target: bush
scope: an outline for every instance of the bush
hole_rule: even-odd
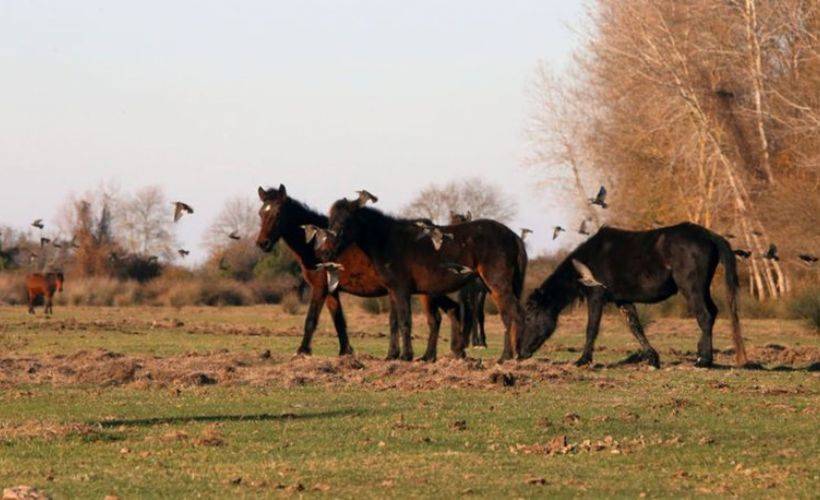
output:
[[[223,279],[200,281],[200,295],[198,304],[212,306],[234,306],[249,305],[254,302],[252,292],[248,286],[231,280]]]
[[[291,315],[295,315],[300,314],[302,309],[302,305],[297,293],[295,292],[289,292],[283,297],[281,302],[282,310],[286,313]]]
[[[0,274],[0,304],[11,305],[27,304],[27,295],[25,285],[25,279],[23,273],[4,272]]]
[[[816,287],[809,287],[798,291],[787,301],[787,309],[789,314],[792,318],[805,320],[817,330],[820,330],[820,288]]]
[[[255,303],[277,304],[281,302],[285,296],[291,293],[297,293],[299,281],[297,278],[287,274],[277,276],[271,279],[258,279],[253,281],[249,285],[254,297]]]
[[[389,311],[389,300],[385,297],[368,297],[360,300],[359,305],[364,312],[374,315],[378,315]]]

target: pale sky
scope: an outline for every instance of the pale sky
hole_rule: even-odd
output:
[[[583,17],[580,2],[554,0],[272,1],[0,1],[0,223],[23,229],[37,216],[52,222],[64,198],[112,181],[127,190],[150,184],[161,184],[171,198],[189,201],[198,211],[177,225],[180,243],[201,257],[202,235],[226,198],[239,194],[255,197],[256,186],[286,184],[290,195],[324,211],[336,199],[364,187],[380,197],[379,208],[395,212],[428,183],[475,176],[500,184],[518,202],[519,214],[509,226],[534,228],[530,254],[556,250],[560,242],[550,241],[553,224],[572,224],[578,217],[560,206],[522,161],[528,152],[524,130],[530,109],[526,92],[539,59],[558,69],[566,66],[577,39],[570,30]],[[581,242],[568,234],[564,244]]]

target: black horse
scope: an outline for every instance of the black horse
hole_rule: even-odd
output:
[[[388,289],[391,304],[397,315],[398,329],[391,332],[389,358],[412,359],[410,296],[419,293],[436,295],[449,293],[459,289],[478,274],[490,290],[506,328],[505,343],[502,360],[512,358],[518,350],[518,337],[524,325],[519,300],[526,270],[527,258],[523,243],[517,235],[505,226],[495,221],[483,220],[448,226],[425,227],[416,221],[396,218],[365,206],[361,201],[341,199],[334,203],[330,211],[330,230],[325,244],[319,251],[324,261],[335,261],[351,246],[356,245],[371,259],[376,270]],[[457,355],[464,355],[464,340],[454,338],[451,347]],[[398,337],[400,331],[402,338],[402,347],[399,353]]]
[[[696,224],[683,223],[678,225],[646,231],[630,231],[604,227],[570,254],[527,300],[525,308],[527,318],[521,357],[530,357],[554,331],[561,311],[577,298],[585,297],[588,304],[588,319],[585,348],[576,365],[590,364],[604,306],[608,302],[616,303],[626,315],[631,330],[643,349],[642,357],[654,366],[659,367],[659,356],[644,334],[633,303],[658,303],[681,291],[702,332],[698,347],[697,366],[706,367],[713,365],[712,330],[718,310],[710,295],[710,287],[718,262],[724,266],[736,361],[740,365],[745,365],[747,360],[739,323],[737,304],[738,279],[734,254],[728,242],[720,236]]]
[[[458,297],[463,335],[470,345],[477,347],[487,347],[485,329],[485,304],[487,295],[489,291],[480,278],[477,276],[458,291]],[[450,225],[472,222],[472,213],[462,214],[450,211]]]
[[[284,185],[280,185],[278,189],[258,189],[258,195],[263,204],[260,210],[261,225],[256,244],[265,251],[271,251],[280,237],[294,253],[301,267],[303,276],[311,290],[310,303],[305,321],[303,338],[297,353],[310,355],[312,337],[317,325],[322,306],[326,305],[332,317],[340,345],[340,355],[353,353],[348,338],[346,324],[339,295],[340,291],[363,297],[379,297],[387,294],[387,289],[376,272],[370,259],[354,245],[338,258],[343,267],[339,274],[339,288],[329,291],[326,270],[316,267],[320,262],[313,243],[307,241],[303,226],[312,225],[321,228],[328,228],[328,218],[288,196]],[[440,310],[444,310],[451,320],[451,331],[459,338],[461,329],[458,306],[454,301],[443,295],[420,297],[430,330],[430,337],[428,341],[428,352],[435,360],[435,347],[430,351],[429,344],[436,344],[441,321]],[[395,327],[395,314],[391,311],[391,330]]]

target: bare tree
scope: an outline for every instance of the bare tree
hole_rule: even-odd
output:
[[[424,188],[402,211],[410,217],[422,217],[430,219],[437,223],[443,224],[447,223],[451,211],[461,213],[471,212],[474,218],[486,218],[507,222],[514,216],[517,210],[516,204],[512,198],[504,194],[500,187],[488,183],[479,178],[471,178],[461,181],[451,181],[443,185],[432,184]]]
[[[233,233],[239,240],[252,243],[259,229],[260,219],[258,213],[258,204],[255,200],[240,196],[236,196],[227,200],[213,222],[206,231],[205,242],[212,252],[226,247],[236,240],[229,238]]]
[[[174,259],[176,242],[173,231],[172,220],[169,209],[171,205],[161,187],[157,186],[147,186],[136,191],[133,195],[127,196],[118,204],[115,220],[120,244],[127,252],[144,256],[155,255],[168,260]]]
[[[790,291],[789,266],[796,265],[797,244],[809,249],[816,246],[816,196],[811,196],[820,181],[818,162],[820,63],[817,3],[800,0],[693,0],[685,2],[659,2],[652,0],[591,0],[589,13],[591,28],[575,60],[577,72],[563,88],[539,73],[536,85],[534,151],[535,163],[553,169],[569,165],[576,174],[576,190],[592,164],[610,179],[611,218],[614,223],[645,227],[657,220],[666,223],[689,219],[720,232],[738,234],[736,242],[754,252],[749,262],[750,290],[758,298],[777,297]],[[780,261],[762,258],[771,241],[792,255]]]

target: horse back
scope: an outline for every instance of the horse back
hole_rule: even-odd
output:
[[[49,283],[45,276],[37,273],[27,275],[25,282],[27,290],[29,294],[40,295],[44,295],[48,292],[49,288]]]

